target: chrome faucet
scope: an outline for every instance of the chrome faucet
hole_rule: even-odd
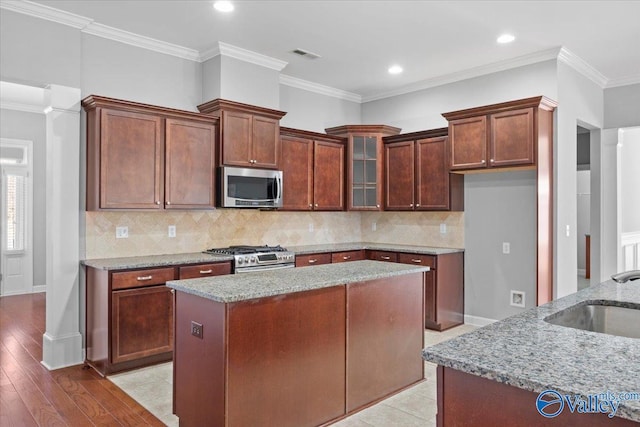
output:
[[[619,283],[624,283],[630,280],[632,280],[631,281],[640,279],[640,270],[631,270],[629,271],[615,274],[610,277],[615,281]]]

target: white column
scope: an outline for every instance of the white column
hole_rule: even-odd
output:
[[[80,188],[80,89],[51,85],[47,88],[46,127],[46,143],[47,149],[46,172],[46,207],[47,211],[46,262],[47,291],[46,296],[46,331],[43,337],[43,363],[49,370],[83,363],[82,337],[80,330],[80,266],[79,262]]]

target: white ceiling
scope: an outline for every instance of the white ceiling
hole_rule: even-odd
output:
[[[195,50],[201,53],[209,51],[222,42],[287,62],[283,74],[350,92],[372,99],[427,80],[436,81],[478,67],[482,69],[497,63],[519,63],[515,58],[542,58],[564,48],[587,63],[604,87],[640,82],[640,1],[316,1],[308,0],[286,1],[235,1],[235,11],[224,15],[212,9],[212,1],[172,1],[38,0],[42,4],[89,18],[94,22]],[[322,55],[320,59],[310,60],[290,53],[297,47]],[[508,45],[498,45],[495,40],[503,31],[516,35],[516,41]],[[386,68],[395,63],[402,65],[405,71],[402,75],[390,76]]]

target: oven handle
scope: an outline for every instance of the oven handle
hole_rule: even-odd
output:
[[[239,268],[241,269],[236,268],[234,272],[235,274],[255,272],[262,272],[272,270],[277,270],[281,269],[294,268],[296,264],[291,264],[269,265],[257,266],[246,268]]]

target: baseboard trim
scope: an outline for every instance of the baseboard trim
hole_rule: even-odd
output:
[[[464,320],[465,324],[481,327],[489,325],[496,322],[498,320],[476,316],[469,315],[465,315]]]
[[[43,336],[43,359],[41,363],[49,370],[53,370],[76,365],[83,363],[82,335],[79,333],[75,333],[60,337],[53,337],[46,333]]]
[[[578,269],[577,272],[578,275],[584,277],[586,274],[586,269]]]
[[[46,292],[46,285],[38,285],[32,287],[32,293],[39,293]]]

